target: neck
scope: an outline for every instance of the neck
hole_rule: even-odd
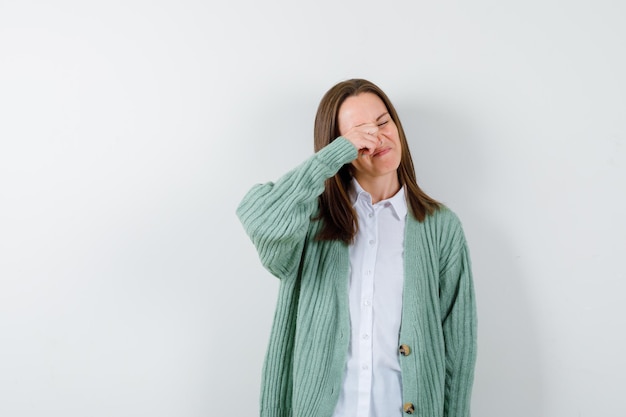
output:
[[[393,197],[400,189],[400,184],[396,173],[395,172],[383,177],[354,176],[355,178],[364,190],[370,194],[372,198],[372,205],[378,202]]]

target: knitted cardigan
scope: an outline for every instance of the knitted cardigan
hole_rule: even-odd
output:
[[[260,407],[262,417],[331,417],[340,393],[350,340],[350,322],[348,300],[349,265],[349,247],[341,241],[315,241],[321,221],[312,220],[318,209],[318,196],[323,192],[325,180],[336,174],[341,167],[357,158],[357,150],[347,139],[340,137],[274,183],[258,184],[251,189],[237,208],[237,215],[254,244],[264,267],[281,280],[274,320],[264,365]],[[443,207],[420,223],[409,212],[405,227],[404,252],[405,274],[399,344],[410,346],[409,355],[399,355],[401,369],[403,403],[413,405],[413,415],[421,417],[468,417],[476,354],[476,315],[473,285],[467,246],[459,219],[448,209]]]

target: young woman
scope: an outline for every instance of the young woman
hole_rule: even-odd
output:
[[[476,310],[468,250],[460,222],[451,211],[425,194],[417,185],[412,159],[398,115],[384,92],[370,81],[356,79],[338,83],[325,94],[318,108],[314,130],[315,154],[276,182],[257,185],[248,192],[236,212],[258,251],[262,264],[281,281],[275,317],[265,361],[261,398],[261,417],[390,417],[411,414],[423,417],[468,417],[476,354]]]

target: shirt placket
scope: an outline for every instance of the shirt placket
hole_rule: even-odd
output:
[[[373,314],[374,280],[378,240],[377,213],[372,205],[368,203],[367,212],[367,218],[365,222],[365,235],[366,241],[363,259],[364,259],[362,272],[361,301],[360,340],[360,367],[358,407],[359,415],[369,415],[371,399],[373,357]]]

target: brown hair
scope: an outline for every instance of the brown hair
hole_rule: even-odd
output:
[[[422,191],[417,184],[414,167],[405,134],[396,111],[386,94],[378,87],[369,81],[361,79],[352,79],[335,84],[323,97],[319,105],[315,119],[314,130],[314,148],[316,152],[326,146],[340,136],[338,122],[338,115],[340,107],[347,98],[364,93],[372,93],[378,96],[383,102],[397,127],[402,148],[401,161],[397,171],[400,184],[405,187],[405,193],[410,213],[420,222],[440,208],[440,204]],[[348,193],[351,186],[352,174],[352,164],[345,164],[335,176],[326,180],[324,192],[319,196],[319,214],[317,219],[324,221],[322,227],[316,238],[320,240],[340,240],[346,243],[352,242],[358,228],[357,216],[352,204]]]

